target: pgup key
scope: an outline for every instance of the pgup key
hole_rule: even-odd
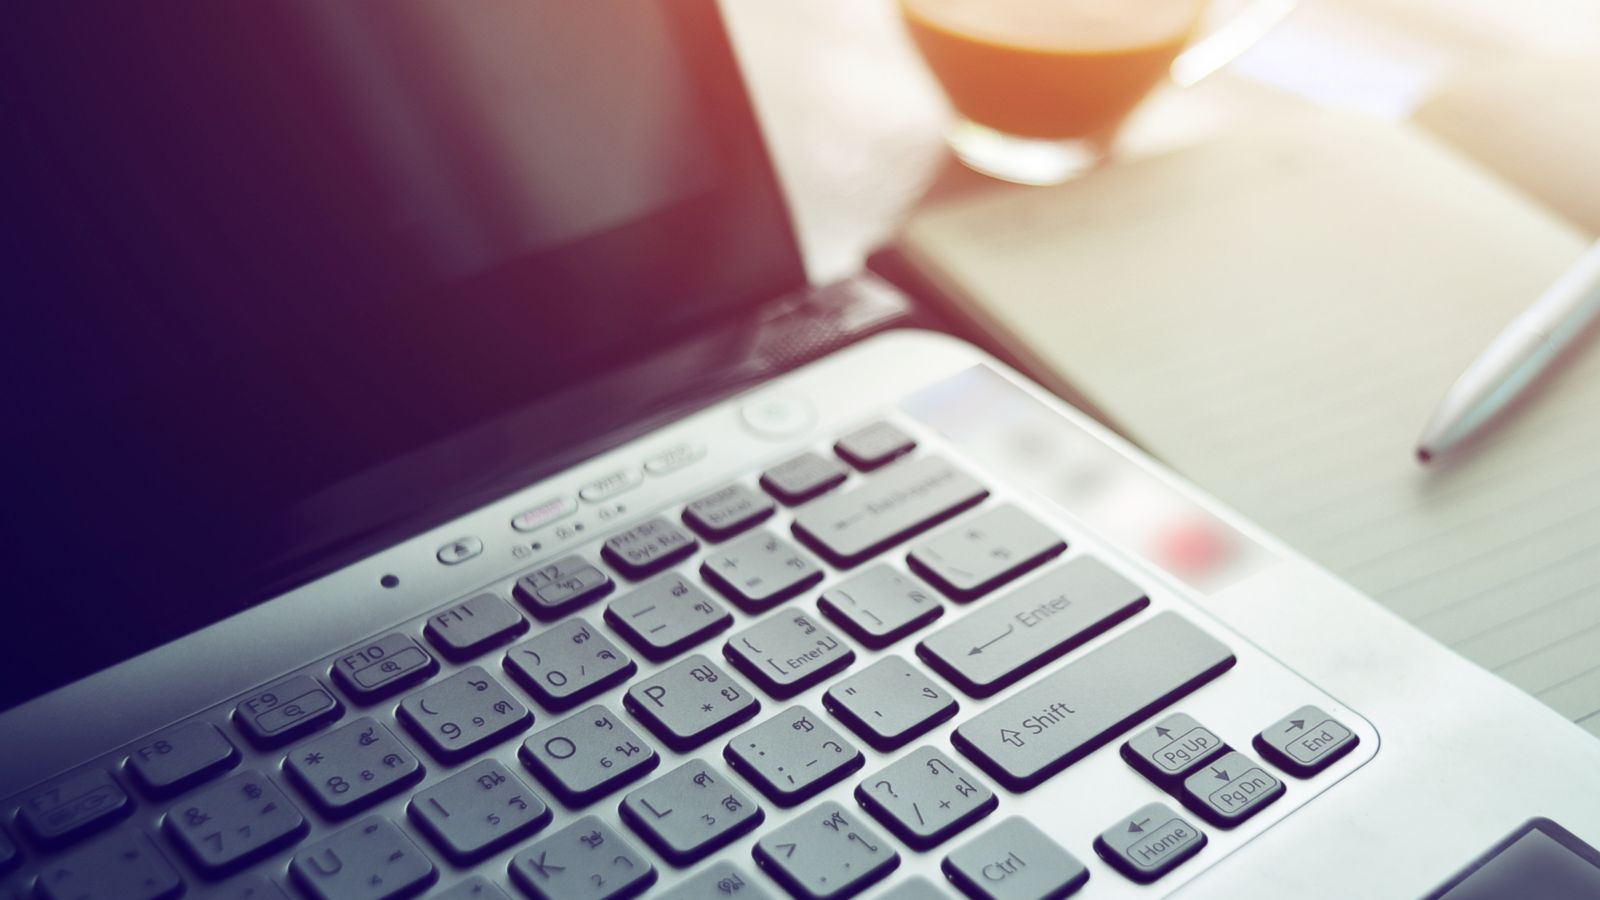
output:
[[[1176,786],[1192,773],[1229,749],[1213,732],[1185,713],[1173,713],[1133,735],[1121,748],[1122,756],[1130,765],[1150,780],[1163,787]]]

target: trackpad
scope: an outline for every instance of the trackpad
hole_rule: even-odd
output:
[[[1496,900],[1508,897],[1536,897],[1542,900],[1592,900],[1600,895],[1600,852],[1549,819],[1534,819],[1492,848],[1470,866],[1428,896],[1428,900]]]

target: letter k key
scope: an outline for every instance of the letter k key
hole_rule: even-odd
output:
[[[541,851],[538,855],[537,859],[529,859],[532,865],[539,875],[543,878],[549,878],[552,872],[557,872],[564,871],[566,867],[553,864],[546,861],[547,851]]]

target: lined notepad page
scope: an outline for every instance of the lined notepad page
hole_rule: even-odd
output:
[[[1600,735],[1600,336],[1591,335],[1580,352],[1488,439],[1434,470],[1414,462],[1414,440],[1444,389],[1500,328],[1582,253],[1588,238],[1419,133],[1394,124],[1319,112],[1305,118],[1107,172],[1058,189],[1008,191],[923,213],[906,232],[907,251],[1033,358],[1053,367],[1155,455],[1442,641]]]

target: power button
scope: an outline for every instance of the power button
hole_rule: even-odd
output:
[[[817,420],[816,410],[809,400],[799,394],[776,392],[762,394],[746,402],[740,409],[740,417],[744,425],[752,432],[760,437],[772,439],[792,437],[810,429]]]

